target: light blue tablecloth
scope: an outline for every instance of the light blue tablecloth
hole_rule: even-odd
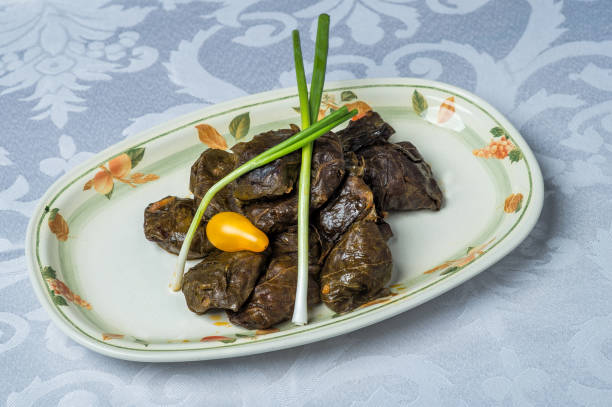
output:
[[[333,0],[284,2],[213,0],[72,1],[4,1],[0,13],[0,404],[81,406],[126,405],[288,405],[387,406],[398,405],[567,405],[612,406],[612,3],[607,0],[422,0]],[[331,14],[332,29],[328,79],[415,76],[447,82],[473,91],[494,105],[512,121],[535,151],[545,176],[546,198],[542,217],[528,239],[502,262],[457,289],[408,313],[348,335],[298,348],[251,357],[209,362],[161,365],[124,362],[100,356],[72,342],[51,323],[37,301],[27,279],[23,248],[26,225],[37,199],[64,171],[97,151],[156,124],[199,107],[266,90],[294,85],[290,32],[297,27],[302,31],[306,59],[312,59],[313,23],[320,12]]]

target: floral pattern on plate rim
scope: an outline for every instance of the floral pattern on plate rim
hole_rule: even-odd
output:
[[[226,140],[213,125],[202,123],[195,126],[197,131],[199,140],[209,148],[216,149],[227,150],[228,146]],[[237,141],[247,136],[250,129],[250,112],[245,112],[234,117],[230,122],[228,126],[228,131]]]
[[[199,340],[179,339],[165,341],[170,344],[175,343],[209,342],[218,342],[226,344],[233,343],[240,339],[254,340],[261,336],[270,334],[280,332],[281,328],[271,328],[267,329],[262,329],[226,335],[212,335],[203,337]],[[107,341],[115,339],[124,339],[126,335],[114,333],[102,333],[102,340]],[[132,337],[132,341],[140,344],[147,348],[151,343],[138,338]]]
[[[115,188],[114,183],[115,180],[128,185],[134,188],[138,185],[157,180],[159,176],[155,174],[146,174],[138,172],[130,174],[131,170],[137,166],[143,158],[145,153],[145,148],[132,148],[110,159],[105,165],[101,165],[99,170],[94,177],[85,183],[83,190],[86,191],[93,187],[95,191],[103,195],[108,199],[111,199]]]
[[[373,300],[361,306],[356,310],[351,313],[368,307],[367,312],[395,302],[412,295],[439,282],[470,264],[475,260],[483,255],[507,236],[510,232],[518,223],[522,217],[522,215],[506,234],[492,246],[489,245],[496,239],[495,237],[488,242],[476,247],[469,247],[467,250],[467,255],[459,259],[450,260],[438,266],[423,273],[424,274],[429,274],[441,269],[445,269],[439,276],[441,277],[424,287],[409,293],[399,296],[397,291],[403,291],[409,288],[401,284],[396,284],[392,286],[392,292],[388,296]],[[264,334],[281,332],[286,329],[280,329],[274,328],[269,330],[263,330],[257,331],[253,334],[237,333],[233,335],[219,335],[217,340],[215,335],[202,338],[199,342],[218,342],[224,344],[224,346],[229,346],[240,339],[255,339]],[[230,132],[235,139],[246,136],[249,129],[250,121],[249,112],[246,112],[233,118],[229,126]],[[125,174],[127,175],[134,166],[138,164],[144,155],[144,147],[135,147],[127,150],[123,153],[112,158],[106,163],[110,166],[110,162],[114,159],[126,155],[130,158],[129,169]],[[372,108],[365,102],[357,100],[356,102],[348,103],[344,104],[350,109],[357,109],[359,114],[355,117],[360,117]],[[333,91],[331,90],[324,94],[325,105],[328,105],[324,113],[320,111],[320,115],[324,115],[334,110],[334,106],[337,106],[333,95],[328,95]],[[246,131],[242,136],[234,134],[235,130],[232,130],[232,122],[235,126],[237,120],[243,120],[248,117],[249,123],[246,127]],[[358,98],[353,90],[341,88],[336,90],[341,90],[341,101],[347,101]],[[439,109],[453,110],[455,107],[454,97],[459,95],[453,95],[446,98]],[[502,127],[496,126],[491,129],[491,133],[496,137],[500,137],[506,136],[509,141],[510,137]],[[428,108],[426,99],[422,96],[424,103],[425,109],[420,115],[417,109],[414,109],[415,101],[414,94],[421,94],[415,89],[413,95],[413,108],[419,116],[424,117]],[[122,339],[126,336],[122,334],[111,334],[105,333],[106,337],[102,342],[106,343],[110,339]],[[140,339],[131,337],[131,341],[147,347],[150,343]],[[71,294],[88,306],[77,304],[85,307],[91,309],[90,305],[79,297],[71,293],[68,288],[64,284],[60,282]],[[121,169],[126,161],[123,157],[121,162],[114,163],[114,168]],[[92,179],[85,184],[83,189],[86,190],[94,186],[94,179]],[[343,317],[350,313],[343,314],[332,314],[330,320]],[[147,174],[152,177],[146,181],[138,183],[143,183],[158,179],[159,176],[152,174]],[[168,343],[183,343],[196,342],[189,340],[182,340],[178,341],[168,341]],[[49,290],[53,303],[57,305],[68,305],[56,303],[57,300],[53,300],[54,292]],[[525,161],[527,168],[531,186],[531,174],[528,163]],[[101,171],[111,172],[110,168],[101,166]],[[420,86],[415,86],[417,87],[440,90],[434,87]],[[112,345],[121,348],[136,350],[138,348],[128,348],[118,345]],[[495,129],[500,129],[504,132],[503,135],[497,136],[500,132]],[[142,176],[139,172],[131,176],[136,175],[137,179]],[[445,104],[450,105],[452,102],[452,108],[441,106]],[[95,338],[76,328],[88,337]],[[132,155],[136,156],[136,160],[133,164]],[[445,120],[449,120],[452,115],[447,112],[448,118]],[[295,334],[292,332],[288,332],[285,336]],[[125,179],[119,181],[130,184]],[[109,195],[113,193],[114,186],[110,191]],[[522,194],[517,194],[521,196],[520,204],[522,204]],[[517,147],[520,154],[519,160],[523,157]],[[473,104],[478,107],[479,106],[468,100],[468,102]],[[204,118],[198,121],[202,122],[207,119]],[[299,108],[293,108],[294,110],[299,111]],[[164,133],[165,135],[173,133],[171,132]],[[455,265],[455,263],[463,263],[460,265]],[[61,312],[64,317],[67,318],[65,314]],[[327,94],[329,99],[325,100]],[[374,305],[379,305],[379,307],[374,307]],[[409,86],[402,85],[404,88]],[[363,87],[371,87],[367,85]],[[129,185],[134,187],[137,185]],[[110,196],[106,197],[110,200]],[[531,197],[531,190],[529,197]]]
[[[439,274],[442,276],[456,272],[465,267],[471,263],[477,258],[485,253],[485,248],[491,244],[495,240],[495,236],[492,239],[485,243],[475,247],[468,247],[466,251],[466,255],[460,258],[447,261],[439,265],[424,272],[423,274],[430,274],[440,270],[444,270]]]
[[[351,102],[349,103],[343,103],[337,102],[336,97],[333,92],[326,92],[322,95],[321,104],[317,120],[320,120],[328,114],[344,106],[346,106],[349,111],[355,109],[358,113],[350,120],[355,121],[364,116],[367,112],[372,110],[372,107],[367,103],[358,99],[357,95],[351,90],[345,90],[339,93],[341,102]],[[300,115],[300,106],[292,108]],[[356,100],[353,102],[349,101]]]
[[[50,266],[45,266],[41,273],[43,278],[46,282],[48,287],[48,291],[54,304],[60,306],[68,306],[68,302],[71,302],[88,310],[92,309],[91,305],[77,294],[73,293],[65,283],[58,279],[56,271]]]
[[[68,239],[69,235],[69,227],[66,221],[60,213],[58,208],[49,209],[47,206],[44,211],[49,212],[48,225],[50,230],[56,237],[60,242],[64,242]]]

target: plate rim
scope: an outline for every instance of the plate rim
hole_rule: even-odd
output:
[[[60,192],[65,183],[81,178],[75,176],[88,169],[102,157],[106,157],[113,152],[140,145],[161,137],[170,129],[174,130],[178,127],[185,127],[202,120],[202,114],[209,117],[218,114],[225,114],[250,107],[258,101],[274,98],[282,100],[297,97],[297,87],[290,87],[263,92],[208,106],[164,122],[111,145],[70,170],[54,182],[40,198],[30,218],[26,234],[25,255],[27,259],[30,282],[40,303],[50,316],[52,321],[68,336],[80,344],[96,352],[112,357],[131,361],[168,362],[206,360],[251,355],[303,345],[345,334],[388,319],[418,306],[458,286],[489,268],[516,248],[529,234],[539,218],[543,206],[544,188],[541,170],[533,152],[524,138],[505,116],[483,99],[464,89],[441,82],[409,77],[369,78],[328,82],[324,91],[332,91],[336,88],[382,87],[390,85],[429,87],[455,94],[469,101],[503,127],[514,140],[520,141],[522,152],[531,176],[531,192],[529,204],[519,220],[507,233],[503,244],[497,246],[498,253],[494,256],[483,256],[478,258],[478,265],[460,273],[453,273],[436,280],[417,290],[402,297],[402,301],[391,307],[374,306],[368,311],[378,311],[357,314],[336,322],[333,327],[316,327],[311,330],[298,332],[294,335],[277,337],[263,338],[244,347],[236,346],[189,349],[131,349],[97,341],[82,333],[69,318],[60,315],[58,310],[50,304],[50,299],[39,282],[39,260],[36,248],[36,237],[39,217],[44,211],[49,199]]]

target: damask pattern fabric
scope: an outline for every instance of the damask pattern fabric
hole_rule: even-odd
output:
[[[0,4],[0,378],[0,404],[12,406],[46,405],[89,406],[284,405],[288,406],[497,405],[612,406],[612,76],[612,4],[607,0],[332,0],[280,2],[253,0],[161,0],[115,1],[9,0]],[[546,196],[542,215],[530,237],[506,258],[469,282],[420,307],[374,326],[323,342],[264,355],[209,362],[156,365],[113,360],[94,353],[72,342],[51,323],[29,284],[24,256],[25,228],[38,198],[62,174],[94,153],[150,127],[200,107],[262,91],[294,85],[290,32],[297,27],[303,32],[305,58],[311,61],[317,14],[324,12],[332,16],[328,80],[370,77],[414,76],[446,82],[472,91],[498,108],[521,132],[538,157],[545,180]]]

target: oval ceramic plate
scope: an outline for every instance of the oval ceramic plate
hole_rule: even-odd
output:
[[[338,316],[322,305],[310,310],[310,324],[299,327],[287,322],[267,331],[251,331],[230,325],[222,312],[199,316],[188,311],[182,294],[169,292],[168,283],[177,259],[143,238],[143,211],[146,205],[167,195],[188,196],[189,167],[206,147],[202,142],[231,145],[264,131],[285,127],[300,121],[294,107],[299,105],[295,89],[271,91],[203,109],[116,144],[64,176],[47,191],[30,222],[26,244],[31,281],[39,299],[57,325],[74,340],[107,356],[140,361],[183,361],[221,358],[278,350],[343,334],[391,317],[435,297],[478,274],[510,252],[528,235],[539,215],[543,200],[543,183],[538,164],[524,139],[500,113],[476,96],[449,85],[417,79],[399,78],[358,80],[328,84],[323,107],[330,110],[347,103],[366,102],[397,130],[391,141],[412,141],[430,164],[446,198],[440,212],[422,211],[390,214],[389,221],[396,236],[389,243],[395,260],[390,296],[373,301],[352,312]]]

